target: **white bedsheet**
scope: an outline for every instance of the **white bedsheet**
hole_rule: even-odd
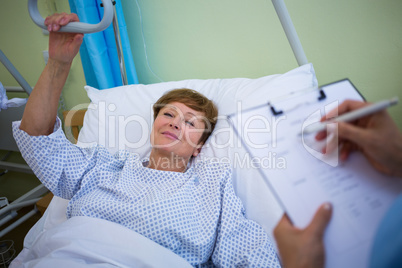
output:
[[[10,268],[23,267],[58,267],[56,268],[86,267],[90,266],[95,267],[192,267],[189,263],[169,250],[141,235],[127,228],[115,223],[100,219],[85,217],[74,217],[44,232],[40,233],[35,240],[31,241],[30,247],[25,247],[23,250],[12,263]]]

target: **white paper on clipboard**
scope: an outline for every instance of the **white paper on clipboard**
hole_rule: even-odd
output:
[[[312,123],[318,121],[326,113],[336,107],[346,99],[364,100],[348,79],[338,82],[322,87],[326,97],[322,101],[317,100],[317,91],[313,91],[300,96],[272,104],[276,111],[283,111],[278,115],[274,116],[267,107],[263,107],[239,114],[230,116],[231,124],[240,135],[244,146],[254,159],[261,159],[259,171],[295,225],[302,228],[307,225],[320,205],[325,202],[331,202],[333,206],[333,216],[325,234],[326,262],[326,267],[336,268],[341,267],[368,267],[369,255],[376,230],[383,216],[402,189],[402,184],[400,180],[382,175],[373,168],[360,153],[353,153],[345,163],[339,162],[337,152],[329,156],[321,154],[321,150],[326,142],[316,142],[314,135],[304,136],[299,135],[302,129]],[[264,159],[268,159],[267,153],[270,157],[270,165],[264,165]],[[258,145],[252,142],[258,140]]]

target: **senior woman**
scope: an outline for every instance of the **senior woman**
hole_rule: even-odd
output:
[[[59,33],[59,27],[71,21],[79,21],[75,14],[56,14],[44,20],[49,30],[49,60],[28,100],[22,120],[13,124],[14,136],[23,156],[40,180],[57,196],[70,199],[67,210],[67,218],[78,216],[94,217],[118,223],[144,236],[169,249],[185,259],[192,265],[214,265],[224,267],[244,266],[265,267],[273,267],[280,266],[276,253],[268,236],[258,224],[245,218],[241,201],[236,196],[232,187],[230,167],[219,163],[204,161],[189,166],[190,159],[197,155],[214,127],[217,114],[214,104],[205,97],[193,90],[181,89],[171,91],[162,96],[154,106],[154,122],[151,134],[152,149],[149,159],[141,160],[137,155],[122,151],[112,155],[103,147],[80,148],[70,143],[65,137],[60,127],[61,123],[57,116],[58,101],[73,59],[78,52],[83,38],[83,34]]]

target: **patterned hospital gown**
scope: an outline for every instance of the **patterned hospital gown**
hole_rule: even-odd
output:
[[[174,252],[188,261],[191,265],[207,264],[222,267],[244,266],[253,267],[279,267],[279,260],[268,236],[258,224],[245,218],[245,213],[240,200],[234,192],[231,180],[231,170],[229,166],[218,163],[203,161],[191,167],[184,173],[155,170],[145,167],[138,155],[124,151],[112,155],[104,147],[81,148],[69,142],[60,128],[60,119],[57,119],[53,133],[48,136],[30,136],[19,128],[20,122],[13,122],[14,137],[24,158],[41,182],[57,196],[70,200],[67,211],[67,217],[84,216],[99,218],[118,223],[137,232]]]

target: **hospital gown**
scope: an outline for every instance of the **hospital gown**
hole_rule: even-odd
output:
[[[60,119],[57,118],[53,133],[48,136],[30,136],[19,128],[20,122],[13,122],[14,137],[24,158],[36,175],[47,188],[57,196],[70,200],[67,210],[67,218],[78,216],[86,216],[103,219],[118,223],[144,236],[169,249],[185,259],[192,265],[209,264],[225,267],[241,266],[262,267],[275,267],[280,266],[275,250],[268,236],[258,224],[245,218],[245,212],[240,200],[234,193],[231,178],[231,167],[215,162],[202,161],[190,167],[184,173],[154,170],[146,167],[146,160],[141,160],[137,154],[121,151],[112,156],[104,147],[81,148],[69,142],[60,128]]]

